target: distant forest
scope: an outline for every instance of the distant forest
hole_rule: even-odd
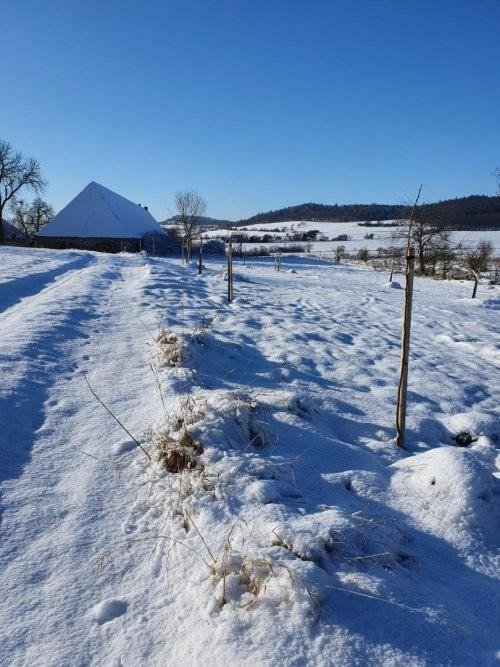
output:
[[[281,222],[291,220],[306,221],[340,222],[371,221],[398,219],[408,216],[410,207],[402,205],[378,204],[370,204],[328,205],[312,203],[307,203],[258,214],[247,219],[238,221],[236,225],[245,225],[259,223]],[[473,195],[466,197],[425,204],[419,207],[420,214],[433,221],[436,225],[458,230],[477,230],[500,229],[500,196],[491,197],[480,195]]]
[[[200,226],[213,227],[218,227],[233,226],[239,223],[235,223],[234,221],[224,219],[220,219],[204,216],[197,216],[197,221]],[[181,223],[181,216],[175,215],[159,223],[162,225],[173,225]]]

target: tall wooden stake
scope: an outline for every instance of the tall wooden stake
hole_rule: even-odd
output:
[[[228,249],[228,258],[227,269],[228,281],[227,279],[228,287],[228,303],[232,302],[233,298],[233,286],[232,263],[232,242],[230,239]]]
[[[184,248],[184,239],[182,236],[181,243],[181,249],[182,247],[181,254],[181,263],[184,264],[184,253],[185,255]]]
[[[203,269],[202,260],[202,249],[203,241],[201,235],[200,237],[199,255],[199,259],[198,272],[201,276],[202,272],[202,267]]]
[[[479,276],[475,271],[471,270],[474,276],[474,285],[472,294],[472,298],[473,300],[476,296],[479,280]]]
[[[410,340],[413,287],[415,256],[415,251],[412,245],[407,251],[406,260],[406,281],[403,317],[400,369],[397,401],[396,420],[396,425],[397,437],[396,442],[398,446],[404,448],[405,442],[405,429],[407,398],[407,390]]]
[[[415,257],[415,252],[414,248],[411,244],[411,238],[412,226],[415,213],[421,195],[422,185],[420,185],[414,202],[411,211],[408,227],[406,254],[406,279],[401,348],[400,368],[397,399],[396,416],[396,430],[397,434],[396,441],[397,445],[404,448],[405,442],[405,430],[407,399],[407,390],[411,321],[412,302],[413,294],[413,284]]]

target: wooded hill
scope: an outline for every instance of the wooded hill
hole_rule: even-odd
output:
[[[238,225],[287,221],[292,220],[303,221],[344,222],[389,220],[403,218],[408,215],[410,207],[402,205],[380,204],[368,204],[328,205],[312,203],[307,203],[258,214],[247,219],[238,221]],[[447,200],[426,204],[420,207],[421,212],[432,219],[438,225],[453,229],[473,230],[500,229],[500,196],[492,197],[481,195],[472,195],[467,197]]]
[[[230,220],[220,219],[204,216],[196,216],[198,224],[203,227],[213,228],[214,227],[219,227],[234,226],[235,222]],[[168,227],[170,225],[174,226],[181,223],[181,216],[175,215],[159,223],[163,226],[164,225]]]

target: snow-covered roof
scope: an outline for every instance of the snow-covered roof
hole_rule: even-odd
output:
[[[151,233],[163,233],[160,226],[146,209],[101,185],[93,181],[89,184],[53,218],[39,234],[40,236],[53,237],[113,238],[139,238]]]
[[[8,221],[4,219],[2,219],[3,228],[5,237],[10,238],[17,238],[22,236],[21,230],[16,227]]]

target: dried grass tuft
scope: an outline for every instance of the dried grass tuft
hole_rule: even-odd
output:
[[[164,366],[173,367],[181,366],[182,360],[182,341],[175,333],[167,329],[162,328],[157,335],[155,339],[159,348],[161,361]]]
[[[178,439],[173,438],[167,431],[163,432],[156,436],[155,442],[158,452],[159,459],[169,473],[178,473],[185,470],[200,469],[203,467],[199,459],[199,455],[203,453],[203,447],[200,442],[195,439],[189,431],[184,429]]]

